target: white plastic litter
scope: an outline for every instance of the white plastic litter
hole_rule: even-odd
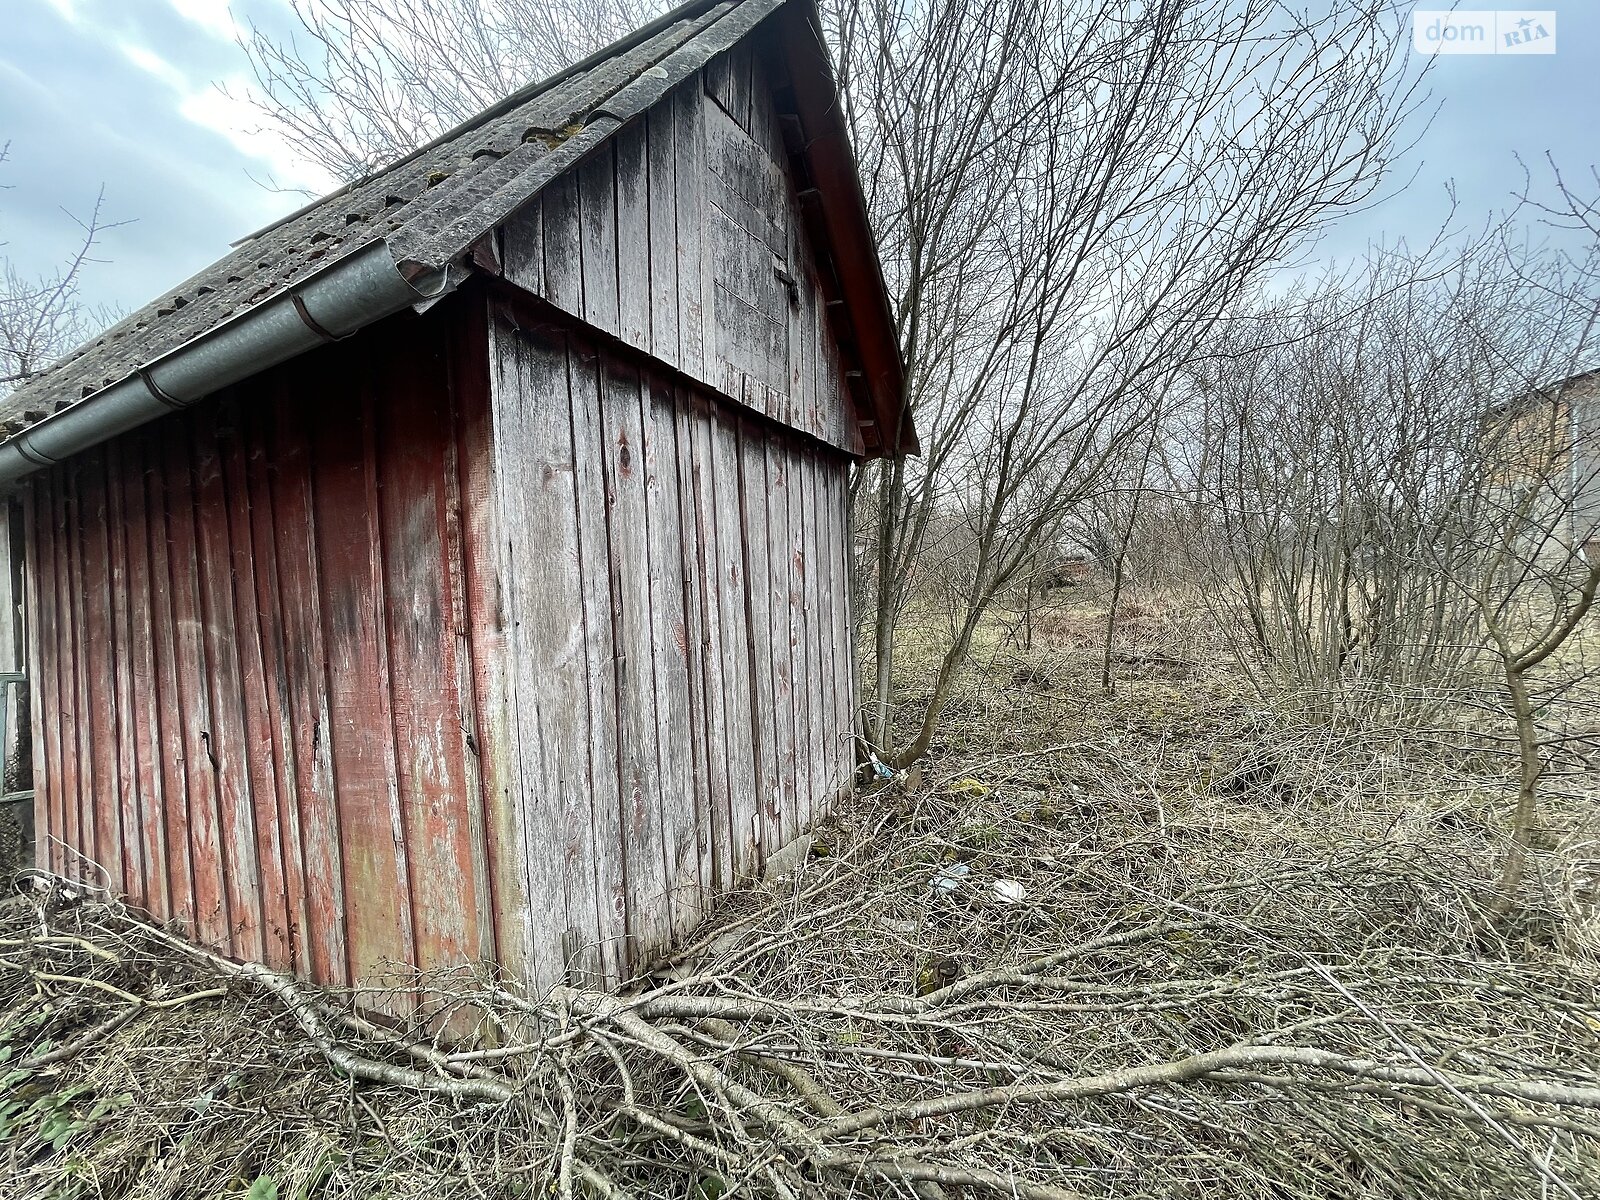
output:
[[[961,862],[953,862],[940,868],[931,881],[934,890],[946,894],[952,893],[960,887],[962,880],[971,873],[968,864]]]
[[[993,882],[993,888],[996,899],[1002,903],[1013,904],[1022,902],[1026,897],[1026,891],[1023,885],[1018,881],[1006,879],[998,879]]]

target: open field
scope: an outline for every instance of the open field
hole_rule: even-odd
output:
[[[1503,838],[1510,760],[1451,736],[1331,730],[1270,711],[1215,665],[1182,608],[1136,605],[1119,632],[1116,695],[1098,689],[1101,611],[1085,589],[1042,614],[1029,652],[997,625],[955,700],[932,757],[918,771],[854,802],[818,835],[798,876],[734,893],[675,960],[616,999],[573,990],[541,1002],[483,974],[427,981],[432,1020],[391,1031],[352,1017],[343,997],[315,996],[205,960],[101,905],[52,893],[9,902],[1,935],[0,1195],[285,1197],[720,1196],[1546,1197],[1600,1195],[1600,832],[1582,759],[1563,760],[1520,908],[1498,924],[1483,912]],[[488,1054],[428,1040],[448,1010],[498,1025]]]

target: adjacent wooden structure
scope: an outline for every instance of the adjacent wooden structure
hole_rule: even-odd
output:
[[[863,295],[837,263],[841,233],[836,161],[819,173],[802,94],[822,88],[793,48],[810,11],[771,2],[729,46],[711,45],[691,72],[472,243],[470,279],[423,313],[395,315],[28,477],[23,484],[38,829],[50,869],[107,884],[159,919],[180,921],[210,946],[336,984],[372,985],[473,960],[491,960],[543,987],[575,973],[613,980],[634,971],[849,787],[854,761],[847,485],[852,459],[882,446],[883,294]],[[680,10],[707,29],[730,3]]]

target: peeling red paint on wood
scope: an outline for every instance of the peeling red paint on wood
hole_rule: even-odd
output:
[[[745,412],[558,317],[485,323],[480,296],[329,349],[35,478],[27,502],[41,750],[36,766],[41,828],[66,849],[51,859],[71,874],[113,885],[154,916],[176,919],[210,946],[339,985],[398,986],[420,972],[491,957],[541,987],[568,977],[622,978],[701,917],[718,891],[759,870],[762,856],[817,816],[850,769],[847,558],[843,538],[846,456]],[[416,1003],[402,988],[380,1002],[399,1012]]]
[[[27,501],[40,745],[38,805],[53,867],[114,888],[154,917],[180,921],[208,946],[335,983],[380,983],[392,967],[430,970],[494,955],[496,941],[479,927],[494,910],[478,774],[469,777],[463,714],[474,712],[474,627],[467,621],[457,463],[456,412],[487,407],[483,387],[470,405],[454,404],[445,360],[464,344],[457,317],[439,316],[420,339],[416,322],[400,323],[286,367],[35,477]]]

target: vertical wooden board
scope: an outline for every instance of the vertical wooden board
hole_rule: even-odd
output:
[[[686,901],[680,892],[678,919],[690,926],[709,909],[708,896],[714,880],[711,828],[713,809],[713,760],[709,752],[707,679],[705,613],[701,589],[702,535],[699,517],[697,462],[697,411],[690,391],[680,386],[672,386],[679,526],[680,559],[676,577],[682,586],[689,728],[686,735],[693,783],[690,805],[693,823],[694,889]],[[690,873],[680,868],[680,878],[690,878]]]
[[[813,353],[809,366],[810,377],[808,406],[797,411],[797,417],[802,417],[805,411],[839,403],[843,396],[831,391],[826,364],[828,358],[834,351],[833,323],[827,301],[819,278],[816,296],[816,304],[809,341]],[[796,427],[803,423],[797,419]]]
[[[194,445],[201,615],[210,690],[211,724],[203,733],[215,773],[220,807],[224,878],[229,903],[231,952],[237,957],[260,960],[265,952],[263,902],[249,763],[254,748],[246,738],[242,649],[234,612],[234,578],[230,526],[231,503],[223,477],[216,409],[209,406],[196,412]]]
[[[46,759],[44,727],[38,713],[42,705],[41,685],[44,678],[40,657],[43,649],[38,636],[41,604],[48,593],[41,586],[40,541],[36,524],[42,481],[40,473],[18,486],[14,501],[22,510],[21,542],[17,548],[23,557],[23,589],[20,599],[26,620],[23,659],[31,683],[29,736],[31,748],[31,777],[24,778],[19,773],[18,786],[32,786],[35,841],[34,864],[42,869],[51,869],[49,848],[53,836],[59,836],[58,827],[52,825],[51,769]]]
[[[236,559],[246,548],[252,560],[245,575],[253,579],[255,667],[260,673],[260,721],[264,727],[265,745],[260,749],[270,767],[271,794],[257,793],[258,821],[273,823],[270,850],[278,856],[274,866],[283,888],[281,904],[274,906],[282,922],[286,963],[295,971],[308,974],[314,969],[313,940],[317,935],[310,926],[300,813],[299,774],[293,706],[288,679],[287,621],[282,596],[278,549],[279,525],[272,493],[273,477],[281,468],[276,459],[273,434],[277,410],[289,400],[281,376],[261,384],[264,394],[252,397],[241,417],[246,427],[243,443],[249,448],[237,494],[247,497],[248,520],[234,533]],[[302,531],[285,529],[282,533],[291,540],[304,536]],[[245,622],[245,605],[241,603],[241,623]],[[264,887],[271,888],[264,870]]]
[[[821,412],[825,410],[842,415],[850,402],[838,348],[830,336],[824,340],[819,357],[819,373],[817,397],[813,405],[813,425],[820,430],[822,426]]]
[[[787,87],[786,76],[781,72],[776,72],[765,62],[759,49],[753,47],[751,57],[752,62],[751,83],[751,133],[769,159],[783,168],[785,174],[789,175],[788,156],[774,94],[780,83]],[[791,189],[789,209],[792,214],[798,211]]]
[[[614,336],[621,336],[618,267],[617,192],[615,144],[614,140],[605,143],[580,163],[576,169],[578,183],[583,300],[583,318],[590,324]]]
[[[0,740],[4,747],[5,778],[0,783],[8,790],[27,791],[32,788],[33,743],[30,717],[29,672],[26,594],[26,551],[28,535],[26,489],[21,488],[0,499],[0,670],[23,675],[21,684],[6,685],[5,719],[0,724]],[[32,831],[36,837],[43,823],[36,821]]]
[[[731,114],[731,59],[730,54],[724,53],[716,56],[706,63],[701,73],[705,95],[709,96]]]
[[[707,168],[706,224],[708,269],[715,283],[708,338],[714,338],[715,387],[757,411],[781,420],[789,388],[790,310],[787,287],[778,278],[777,267],[788,268],[787,214],[781,210],[787,190],[780,172],[743,129],[714,104],[705,113]]]
[[[716,585],[719,593],[728,757],[732,878],[750,877],[759,867],[759,780],[756,768],[758,751],[752,719],[752,697],[746,585],[743,556],[745,531],[741,517],[742,494],[738,440],[738,417],[718,408],[712,431],[718,557]]]
[[[294,804],[299,833],[307,939],[305,950],[314,977],[337,986],[349,986],[348,907],[345,890],[345,831],[341,823],[333,762],[334,717],[330,705],[329,663],[324,641],[323,582],[318,563],[317,500],[312,487],[317,468],[312,457],[310,440],[319,414],[316,396],[285,394],[273,408],[271,442],[274,468],[270,474],[283,640],[282,690],[294,753]]]
[[[117,474],[120,498],[127,648],[123,675],[125,683],[119,705],[126,716],[128,739],[122,754],[124,774],[131,779],[138,804],[140,831],[143,838],[147,907],[158,920],[165,921],[175,916],[171,884],[171,859],[167,850],[167,812],[161,769],[162,751],[159,682],[156,669],[152,582],[150,564],[149,516],[146,508],[145,455],[150,433],[143,429],[120,439],[120,468]]]
[[[830,556],[826,535],[828,502],[825,485],[824,464],[819,455],[807,454],[811,494],[808,528],[812,569],[809,574],[811,587],[810,599],[813,617],[813,641],[817,649],[818,668],[814,686],[815,711],[817,716],[817,769],[816,792],[819,817],[824,814],[824,807],[836,786],[833,778],[835,721],[834,667],[840,646],[835,637],[836,631],[832,621]]]
[[[388,673],[383,635],[382,572],[372,500],[375,487],[367,390],[351,371],[338,373],[351,400],[316,413],[313,441],[315,520],[324,650],[327,661],[332,774],[342,840],[348,969],[352,984],[382,983],[389,965],[411,963],[414,957],[413,912],[403,824],[398,811]]]
[[[224,870],[222,816],[219,797],[219,766],[212,749],[208,643],[204,630],[205,612],[200,593],[201,559],[191,442],[196,418],[190,413],[164,431],[163,472],[166,481],[167,561],[172,611],[177,709],[184,719],[175,749],[181,756],[187,788],[185,821],[194,893],[194,930],[203,944],[226,951],[232,922]]]
[[[125,892],[131,882],[121,826],[114,727],[113,631],[111,627],[107,498],[104,448],[98,447],[77,458],[76,495],[78,511],[81,602],[79,671],[82,705],[74,716],[90,789],[83,808],[92,830],[91,852],[98,867],[96,881]]]
[[[808,740],[811,758],[811,817],[813,821],[822,815],[828,787],[826,768],[828,756],[824,742],[826,734],[826,680],[833,651],[821,604],[819,582],[822,566],[817,540],[817,531],[820,503],[817,491],[817,459],[808,448],[800,456],[804,496],[803,551],[808,670]]]
[[[670,99],[653,105],[646,116],[647,150],[647,199],[649,214],[649,278],[651,349],[655,357],[676,368],[682,361],[680,348],[677,237],[677,186],[674,152],[675,144],[673,104]]]
[[[619,334],[623,341],[648,353],[652,345],[651,318],[655,284],[650,276],[655,263],[650,251],[651,217],[649,198],[647,122],[636,121],[624,126],[615,136],[616,262],[619,296]]]
[[[813,369],[812,392],[809,407],[817,412],[824,441],[849,453],[859,455],[864,453],[864,444],[855,418],[853,405],[836,370],[830,373],[822,366],[825,356],[837,354],[820,296],[814,298],[811,319],[814,329],[811,338],[816,364]],[[817,371],[824,371],[825,379],[816,378]]]
[[[77,849],[82,831],[79,796],[81,786],[75,726],[69,716],[76,712],[76,671],[75,662],[76,628],[74,618],[70,562],[75,553],[73,535],[70,525],[70,481],[68,467],[53,468],[48,532],[55,598],[53,611],[58,631],[57,674],[53,682],[53,707],[58,716],[54,732],[58,798],[62,809],[63,844],[58,849],[61,874],[70,875],[77,871]]]
[[[122,498],[121,442],[114,439],[104,445],[105,479],[104,508],[108,641],[99,648],[99,657],[106,659],[104,670],[110,685],[101,697],[101,708],[109,713],[110,727],[109,763],[112,773],[104,789],[115,797],[122,850],[124,894],[141,909],[153,912],[153,898],[160,894],[152,879],[157,869],[148,863],[139,782],[134,756],[135,718],[129,669],[135,649],[128,624],[128,578]]]
[[[395,960],[397,966],[414,968],[419,963],[420,922],[427,917],[417,902],[412,858],[416,851],[403,807],[396,713],[399,692],[390,658],[388,634],[391,619],[386,584],[390,570],[383,536],[380,494],[382,487],[379,435],[380,424],[386,420],[389,397],[382,394],[378,373],[370,370],[360,371],[359,387],[351,391],[359,396],[365,494],[365,537],[370,550],[368,592],[373,639],[376,712],[382,717],[381,755],[387,778],[390,827],[395,849],[397,876],[404,885],[405,928],[409,941],[405,958]],[[403,1013],[412,1009],[417,997],[407,995],[384,1000]],[[395,976],[397,983],[406,980],[410,972],[403,969]]]
[[[444,488],[450,444],[448,394],[440,358],[393,345],[378,373],[384,413],[377,445],[379,535],[383,551],[383,592],[400,805],[405,830],[419,969],[429,971],[459,965],[477,956],[479,942],[478,922],[485,898],[477,894],[457,693],[456,596],[448,560],[448,514]]]
[[[693,441],[692,462],[696,560],[692,566],[701,612],[701,656],[706,758],[708,765],[708,820],[703,822],[703,831],[710,839],[705,855],[707,885],[715,891],[726,890],[733,882],[731,791],[739,784],[730,774],[733,759],[730,750],[730,719],[727,710],[726,614],[722,610],[720,529],[717,517],[716,486],[716,420],[714,408],[699,394],[687,393],[693,396],[691,426]]]
[[[483,760],[503,742],[486,730],[479,698],[479,653],[490,639],[498,645],[498,629],[480,639],[478,620],[484,594],[474,572],[477,547],[470,542],[474,520],[462,508],[486,502],[492,449],[486,442],[490,385],[487,374],[488,336],[482,299],[457,311],[450,321],[446,350],[445,443],[442,459],[447,585],[453,600],[446,636],[452,639],[455,668],[455,742],[462,765],[464,820],[471,858],[472,887],[478,903],[476,957],[486,963],[501,963],[498,902],[491,859],[490,790],[495,775]],[[463,454],[482,454],[484,459],[470,466],[463,462]]]
[[[505,279],[535,295],[547,295],[544,262],[542,203],[536,198],[515,213],[502,227],[502,269]]]
[[[774,760],[778,786],[782,837],[787,841],[802,832],[798,810],[796,731],[796,687],[790,635],[789,582],[792,566],[788,525],[788,490],[787,457],[781,439],[768,439],[762,445],[767,493],[765,540],[768,565],[768,638],[772,665]]]
[[[816,301],[814,280],[801,223],[796,219],[790,231],[789,269],[796,279],[798,301],[789,307],[790,337],[789,374],[786,394],[781,404],[781,414],[777,419],[787,425],[792,425],[794,412],[803,409],[811,400],[810,380],[811,364],[814,354],[812,343],[815,305]]]
[[[656,739],[659,768],[657,803],[671,933],[680,936],[693,928],[700,915],[698,847],[696,829],[696,740],[692,731],[691,635],[685,600],[681,495],[678,486],[677,422],[670,382],[654,372],[646,375],[642,392],[643,437],[642,450],[647,531],[648,574],[651,580],[650,634],[654,670]]]
[[[824,800],[830,802],[844,782],[841,772],[841,749],[846,729],[839,677],[839,665],[848,652],[847,633],[842,627],[837,599],[838,572],[833,527],[838,498],[835,486],[837,481],[836,460],[830,455],[823,455],[817,461],[817,563],[818,593],[822,614],[822,644],[825,661],[819,684],[825,693],[822,708],[825,717],[823,729]]]
[[[86,534],[81,497],[83,462],[69,463],[63,470],[65,507],[62,520],[65,557],[64,589],[67,600],[66,612],[72,646],[69,697],[63,708],[69,722],[71,737],[64,749],[70,764],[74,787],[72,797],[76,824],[69,854],[72,876],[103,885],[108,881],[99,866],[101,834],[94,809],[95,780],[90,745],[92,734],[87,716],[91,699],[86,679],[90,649],[85,626],[84,541]]]
[[[127,603],[127,577],[121,497],[120,445],[114,440],[105,444],[104,544],[106,589],[104,621],[110,639],[100,650],[104,686],[100,702],[108,721],[106,757],[109,773],[105,789],[115,799],[125,893],[141,910],[148,910],[151,890],[147,874],[137,775],[132,761],[133,717],[127,669],[130,650]]]
[[[806,601],[806,578],[809,568],[805,558],[804,532],[805,510],[804,469],[799,453],[791,438],[785,446],[788,511],[788,612],[792,670],[794,674],[797,822],[802,827],[809,827],[813,821],[811,715],[814,664],[810,651]]]
[[[704,379],[710,362],[706,347],[707,327],[714,307],[708,300],[712,283],[703,252],[705,147],[704,104],[700,78],[698,74],[672,93],[676,206],[677,272],[679,301],[680,367],[694,377]]]
[[[282,841],[282,813],[257,590],[257,558],[253,544],[251,496],[246,475],[246,454],[250,452],[246,424],[251,418],[252,404],[231,399],[220,404],[217,450],[221,466],[231,572],[231,613],[237,655],[243,760],[238,766],[247,781],[254,842],[252,849],[258,872],[261,960],[279,971],[292,968],[291,925]]]
[[[591,930],[576,929],[598,952],[592,963],[583,949],[577,969],[619,979],[626,964],[627,882],[620,803],[616,658],[611,590],[603,436],[601,418],[602,395],[596,348],[574,337],[568,340],[574,482],[576,490],[577,540],[583,638],[587,656],[590,790],[569,795],[568,891],[592,880],[597,903],[596,926]]]
[[[14,495],[0,498],[0,672],[26,672],[23,642],[22,572],[16,567],[26,552],[20,513],[20,496]],[[19,718],[23,704],[20,691],[7,688],[12,692],[0,730],[0,742],[4,747],[4,759],[8,774],[17,775],[21,762],[29,758],[29,750],[19,738]],[[26,789],[26,781],[6,779],[0,783],[8,789]]]
[[[647,403],[638,370],[608,354],[601,357],[600,432],[606,489],[610,580],[614,636],[619,779],[623,866],[628,901],[627,922],[630,967],[639,965],[643,955],[663,948],[671,937],[660,771],[657,746],[656,671],[652,615],[656,602],[650,560],[650,542],[643,410]]]
[[[170,561],[168,494],[163,481],[169,457],[166,446],[178,421],[157,424],[144,430],[140,439],[139,473],[129,479],[130,506],[138,502],[145,514],[142,541],[148,567],[148,607],[152,663],[151,695],[148,700],[149,725],[146,741],[157,769],[157,786],[161,799],[166,841],[169,917],[192,937],[197,935],[193,841],[189,804],[191,786],[188,777],[187,718],[178,684],[178,638],[174,596],[175,586]]]
[[[72,463],[56,469],[55,526],[58,614],[63,630],[63,666],[59,686],[59,709],[62,718],[61,755],[65,825],[69,840],[63,850],[64,873],[77,878],[84,877],[85,855],[92,855],[93,821],[86,820],[85,799],[88,791],[87,764],[81,752],[83,725],[76,718],[82,703],[79,660],[81,655],[81,603],[82,593],[75,479],[76,467]]]
[[[749,131],[751,118],[751,79],[752,59],[750,44],[747,40],[738,43],[727,54],[727,110],[740,127]]]
[[[562,310],[580,318],[584,317],[583,268],[580,246],[579,194],[576,174],[569,170],[548,183],[540,194],[544,297]]]
[[[514,331],[487,319],[487,309],[481,302],[466,310],[462,328],[458,383],[453,392],[459,426],[458,455],[461,502],[460,526],[471,664],[472,718],[464,723],[473,737],[472,747],[482,788],[489,892],[493,899],[495,959],[507,973],[543,987],[560,980],[557,932],[536,955],[533,933],[534,903],[530,893],[525,839],[532,828],[531,805],[549,803],[545,797],[531,797],[522,783],[514,725],[511,663],[509,537],[500,536],[505,512],[515,516],[513,497],[501,501],[498,490],[505,475],[519,469],[524,457],[518,451],[505,468],[495,459],[502,441],[494,423],[507,411],[518,414],[517,385]],[[559,926],[559,847],[546,819],[541,847],[553,865],[546,870],[552,890],[539,897],[538,913]]]
[[[509,626],[506,689],[511,715],[509,755],[520,841],[516,853],[526,905],[528,974],[540,991],[565,979],[570,941],[592,938],[599,923],[592,856],[588,719],[588,661],[584,638],[568,372],[564,337],[550,329],[524,331],[496,322],[492,350],[495,482],[502,536],[501,583]],[[579,969],[591,969],[594,956],[585,956]]]
[[[59,874],[65,871],[61,845],[66,836],[61,756],[61,731],[65,715],[60,703],[59,682],[62,676],[62,632],[58,612],[62,601],[56,585],[58,539],[54,529],[54,483],[59,471],[44,471],[35,475],[25,492],[29,520],[26,552],[29,649],[28,661],[32,677],[31,725],[34,742],[34,775],[36,826],[36,859],[42,867]]]
[[[807,331],[806,335],[807,357],[804,365],[805,377],[805,403],[796,409],[796,415],[815,408],[827,406],[838,407],[841,397],[825,392],[819,375],[823,358],[832,346],[832,335],[820,282],[812,275],[809,302],[806,313]]]
[[[830,506],[831,528],[830,574],[833,580],[834,604],[834,627],[836,632],[835,681],[837,700],[839,746],[837,771],[842,789],[851,786],[855,768],[856,695],[854,690],[853,667],[855,647],[855,630],[851,605],[851,556],[848,532],[848,463],[836,460],[830,473],[832,501]]]
[[[782,805],[778,771],[774,671],[770,621],[771,587],[767,542],[769,524],[765,462],[765,430],[749,422],[741,423],[738,444],[742,493],[741,520],[743,535],[747,632],[751,687],[751,710],[757,761],[755,767],[761,850],[766,854],[782,845],[784,830],[781,819]]]
[[[39,472],[21,486],[19,493],[25,516],[23,550],[25,557],[24,592],[27,637],[25,651],[30,677],[30,735],[32,739],[35,837],[35,863],[42,869],[56,871],[54,843],[62,835],[57,787],[57,771],[48,726],[59,722],[54,717],[53,690],[46,682],[58,673],[54,628],[53,566],[49,559],[48,536],[41,522],[48,505],[49,471]],[[51,628],[48,636],[41,627],[47,625]]]

